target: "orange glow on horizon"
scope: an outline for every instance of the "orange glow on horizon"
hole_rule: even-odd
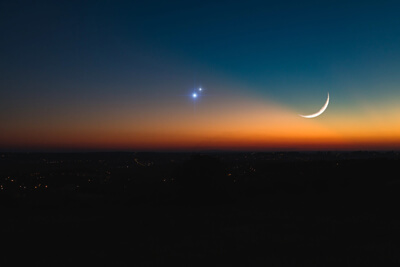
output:
[[[144,106],[131,111],[127,108],[123,114],[109,112],[96,117],[82,115],[73,120],[54,119],[50,125],[47,121],[28,124],[16,123],[4,129],[0,134],[2,147],[33,149],[39,148],[82,149],[153,150],[206,150],[210,149],[233,150],[316,150],[325,149],[329,150],[352,149],[393,149],[400,148],[400,126],[391,122],[398,120],[400,112],[393,111],[384,117],[367,116],[363,118],[347,116],[340,113],[333,117],[334,110],[315,119],[304,119],[291,110],[273,103],[240,97],[231,97],[227,99],[209,99],[207,105],[182,103],[169,103],[169,105],[159,105],[155,110]]]

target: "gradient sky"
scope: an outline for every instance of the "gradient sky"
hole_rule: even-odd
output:
[[[94,149],[99,150],[224,149],[277,150],[284,149],[400,149],[400,4],[396,1],[244,1],[237,3],[229,1],[133,1],[1,1],[0,9],[0,150]],[[330,103],[325,113],[314,119],[304,119],[297,115],[317,112],[325,102],[328,91],[330,95]],[[192,92],[201,86],[204,90],[196,100],[191,98]]]

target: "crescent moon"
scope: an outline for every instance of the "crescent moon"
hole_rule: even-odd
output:
[[[329,102],[329,91],[328,94],[326,102],[322,108],[317,112],[313,114],[309,115],[300,115],[300,114],[298,115],[304,118],[314,118],[320,115],[325,111],[328,106]]]

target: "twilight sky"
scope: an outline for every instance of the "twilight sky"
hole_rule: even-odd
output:
[[[400,4],[396,1],[244,1],[237,3],[226,1],[135,1],[1,1],[0,9],[0,150],[45,150],[116,149],[120,150],[241,149],[262,150],[299,149],[400,149]],[[317,112],[325,102],[328,91],[330,95],[330,103],[325,113],[314,119],[302,119],[297,115]],[[204,89],[197,99],[192,99],[190,94],[200,86]]]

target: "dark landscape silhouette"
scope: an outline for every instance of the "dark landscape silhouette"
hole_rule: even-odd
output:
[[[1,266],[19,265],[24,263],[54,266],[359,266],[387,266],[400,264],[400,219],[398,208],[400,201],[400,178],[398,174],[400,156],[399,152],[284,152],[250,153],[245,152],[191,153],[6,153],[0,154],[0,176],[1,236],[4,246],[1,259]]]

